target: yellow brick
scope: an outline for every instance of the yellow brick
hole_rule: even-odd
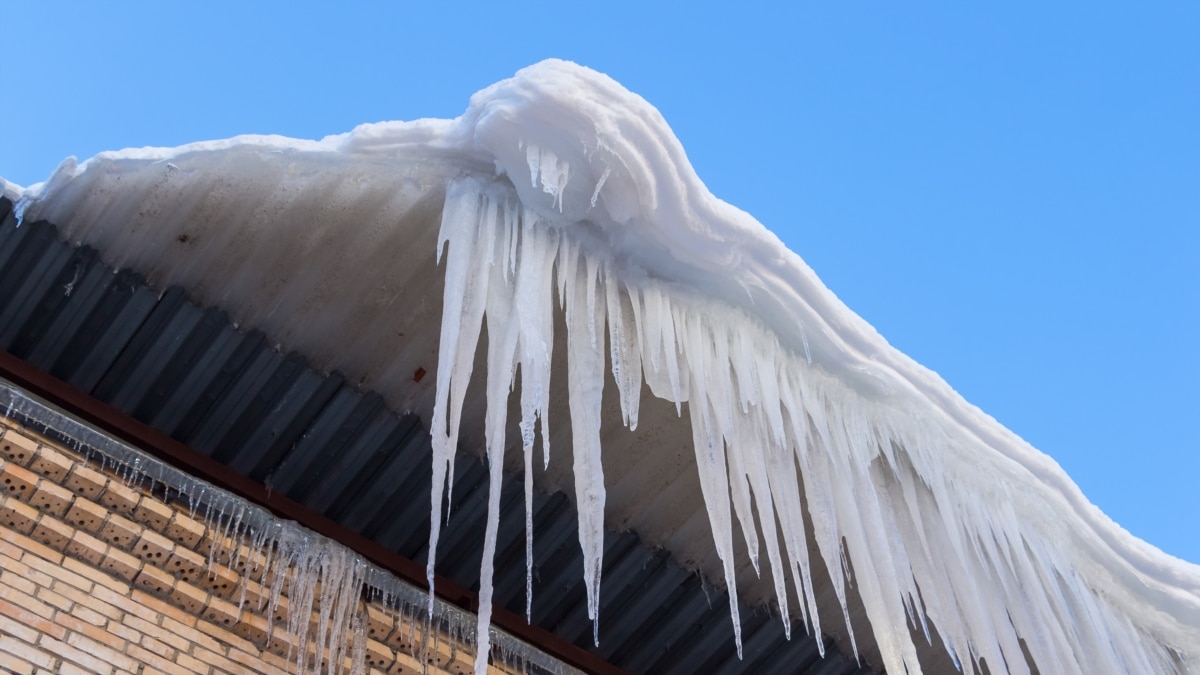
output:
[[[54,622],[62,626],[71,633],[75,633],[104,644],[113,649],[120,651],[124,649],[125,641],[112,635],[102,627],[82,620],[73,614],[58,612],[54,618]],[[68,636],[67,641],[71,642]]]
[[[162,657],[139,645],[132,645],[127,649],[127,654],[141,663],[165,673],[169,673],[173,675],[177,673],[185,673],[186,671],[171,661]]]
[[[9,496],[24,500],[27,500],[32,493],[38,481],[40,480],[38,476],[27,469],[14,463],[7,463],[0,470],[0,484]]]
[[[68,490],[52,482],[48,479],[44,479],[39,482],[29,500],[30,504],[41,511],[59,517],[66,513],[74,498],[74,494]]]
[[[176,511],[171,521],[163,531],[166,536],[177,543],[189,549],[196,549],[205,536],[206,530],[203,524],[189,517],[184,513]]]
[[[83,621],[96,626],[105,626],[109,618],[92,608],[77,601],[71,611],[71,615],[76,617]]]
[[[90,533],[97,533],[104,523],[108,514],[106,509],[88,499],[75,499],[64,516],[64,520],[77,528]]]
[[[73,534],[71,540],[67,545],[64,552],[70,556],[97,566],[101,563],[108,548],[108,544],[83,531],[76,530]]]
[[[224,566],[214,564],[196,583],[206,588],[215,595],[228,599],[235,597],[239,590],[240,578],[235,572]]]
[[[244,638],[259,648],[265,645],[270,628],[268,621],[261,615],[243,609],[240,619],[234,629],[234,633]]]
[[[111,667],[121,668],[133,672],[138,671],[138,665],[135,660],[121,653],[126,646],[123,641],[111,639],[113,643],[120,643],[111,646],[79,633],[70,632],[67,637],[66,641],[70,646],[83,652],[89,656],[99,658]],[[78,664],[87,667],[91,667],[90,665],[83,663]],[[109,672],[106,668],[103,672]]]
[[[145,528],[138,539],[131,548],[133,555],[157,566],[165,566],[174,551],[175,544],[161,534]]]
[[[181,609],[190,614],[200,614],[208,604],[209,594],[203,590],[185,581],[177,581],[170,595],[171,601]]]
[[[162,570],[151,565],[144,565],[134,581],[135,587],[139,587],[153,593],[161,595],[169,593],[175,584],[176,580],[173,576]]]
[[[145,495],[132,512],[131,519],[144,525],[158,532],[163,532],[175,513],[169,506]]]
[[[381,642],[391,634],[395,627],[395,623],[393,615],[371,604],[366,604],[367,622],[367,633],[368,639],[377,640]]]
[[[57,551],[64,550],[74,534],[74,529],[48,514],[43,514],[29,534],[30,538],[47,546]]]
[[[402,653],[397,653],[395,662],[385,672],[389,675],[415,675],[419,673],[423,673],[435,669],[423,667],[421,661],[408,654]]]
[[[64,662],[59,665],[56,675],[93,675],[93,671],[87,668],[81,667],[69,662]]]
[[[142,633],[134,628],[114,620],[106,624],[106,628],[110,633],[127,641],[137,643],[144,637]]]
[[[15,585],[7,581],[15,576],[20,579],[31,583],[35,590],[23,591],[31,595],[39,587],[50,587],[55,578],[37,569],[33,568],[21,560],[25,555],[25,550],[8,542],[0,542],[5,549],[1,563],[0,571],[9,585]]]
[[[74,603],[68,598],[48,588],[42,587],[36,591],[35,596],[38,600],[63,612],[69,612]]]
[[[69,472],[77,461],[48,445],[42,444],[28,466],[31,471],[46,477],[55,482],[60,482]]]
[[[31,532],[40,514],[35,508],[17,498],[6,498],[3,504],[0,504],[0,524],[12,530],[25,534]]]
[[[34,597],[13,589],[0,586],[0,614],[8,617],[38,631],[55,636],[62,636],[63,630],[58,626],[49,621],[56,610],[51,606]]]
[[[76,463],[63,483],[64,486],[76,494],[94,502],[100,496],[109,480],[104,474],[81,463]]]
[[[18,433],[9,428],[0,439],[0,453],[10,461],[20,465],[27,465],[37,452],[37,442]]]
[[[24,622],[16,620],[4,613],[0,613],[0,634],[7,634],[12,636],[18,640],[31,644],[35,643],[39,635],[38,631]],[[35,619],[41,621],[40,616]]]
[[[129,514],[133,512],[141,497],[137,491],[115,480],[110,480],[106,483],[104,491],[99,495],[98,502],[116,513]]]
[[[236,662],[244,665],[256,672],[263,673],[267,675],[288,675],[288,671],[276,667],[264,661],[256,652],[252,654],[239,651],[240,650],[230,650],[228,654],[229,659]]]
[[[103,567],[103,563],[114,550],[110,547],[106,551],[104,560],[95,565],[68,557],[64,558],[62,566],[67,569],[87,578],[94,583],[103,585],[120,594],[127,594],[129,590],[129,585],[123,581],[114,577],[111,572]]]
[[[143,564],[141,560],[111,546],[106,552],[105,558],[100,563],[101,569],[127,582],[132,582],[139,572]]]
[[[0,666],[11,668],[14,672],[31,673],[33,665],[53,670],[56,660],[54,656],[30,644],[19,641],[12,637],[5,635],[0,635]]]
[[[29,569],[20,563],[4,555],[0,560],[0,585],[4,585],[24,593],[31,595],[36,592],[38,586],[32,581],[21,573],[20,569]]]
[[[61,582],[56,582],[52,589],[75,603],[71,613],[83,619],[99,624],[108,619],[118,620],[123,613],[121,609],[106,601],[107,599],[97,594],[96,589],[85,591]],[[87,618],[97,616],[103,617],[103,620]]]
[[[192,655],[208,663],[217,672],[242,675],[240,674],[245,672],[245,668],[214,651],[196,646],[193,650]]]
[[[165,564],[164,569],[177,577],[190,583],[197,583],[206,573],[207,560],[199,554],[182,546],[177,546]]]
[[[143,635],[151,637],[169,645],[181,651],[188,651],[192,643],[191,637],[196,633],[191,627],[164,618],[162,627],[128,614],[121,620],[123,624],[142,633]]]
[[[197,623],[197,628],[226,644],[249,645],[247,641],[235,635],[229,631],[237,623],[239,611],[235,604],[210,595],[208,603],[200,617],[205,620]],[[212,625],[206,625],[207,621]]]
[[[294,661],[288,659],[287,650],[285,646],[282,654],[269,651],[260,652],[261,658],[266,662],[276,667],[290,672],[294,665]]]
[[[98,536],[116,546],[130,551],[144,530],[143,527],[118,514],[109,514],[107,519],[99,529]]]
[[[29,537],[15,532],[10,532],[8,535],[9,542],[21,548],[25,552],[57,565],[61,564],[63,556],[60,552],[53,549],[40,542]]]
[[[210,668],[208,664],[187,654],[182,653],[178,653],[175,658],[176,664],[183,668],[185,673],[200,675],[206,675],[210,672]]]
[[[387,670],[395,661],[395,653],[392,649],[381,643],[375,640],[368,640],[366,645],[365,664],[367,667],[374,668],[381,670]]]
[[[167,618],[171,618],[181,623],[196,620],[193,615],[184,611],[167,601],[136,588],[131,593],[129,601],[137,605],[142,605],[163,616],[163,626]]]
[[[89,592],[93,585],[90,580],[63,567],[61,563],[44,559],[26,552],[21,561],[35,569],[57,580],[75,587],[85,592]]]

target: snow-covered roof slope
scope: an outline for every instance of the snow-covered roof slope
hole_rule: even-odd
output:
[[[615,385],[620,421],[637,427],[644,389],[671,402],[690,423],[694,460],[720,566],[736,598],[740,551],[772,581],[780,607],[819,622],[811,570],[823,565],[845,612],[852,579],[889,672],[920,671],[908,626],[932,621],[949,651],[959,659],[985,659],[991,671],[1028,672],[1023,645],[1042,672],[1185,672],[1200,659],[1200,568],[1173,558],[1129,535],[1088,502],[1057,464],[968,403],[936,375],[899,352],[827,290],[806,264],[749,215],[714,197],[699,180],[665,121],[651,105],[602,74],[565,62],[547,60],[476,94],[459,119],[371,124],[317,142],[262,136],[106,153],[80,164],[67,160],[46,183],[27,189],[18,207],[26,218],[46,218],[65,226],[70,237],[96,245],[112,261],[182,285],[208,301],[241,303],[241,316],[292,348],[326,354],[325,366],[344,367],[355,359],[321,341],[366,312],[400,315],[428,297],[379,293],[400,255],[409,222],[435,222],[438,245],[419,254],[439,258],[444,280],[434,399],[425,402],[393,399],[431,417],[435,457],[431,548],[436,550],[445,481],[460,434],[475,413],[464,411],[472,378],[485,392],[481,435],[490,458],[500,459],[515,421],[529,477],[559,439],[570,447],[590,608],[597,609],[606,500],[601,400],[608,376]],[[497,511],[493,489],[480,600],[481,629],[487,623]],[[551,377],[566,368],[569,420],[552,419]],[[413,371],[393,364],[369,375],[383,389]],[[388,342],[360,337],[356,349],[378,350]],[[569,435],[549,433],[548,425],[568,425]],[[499,487],[501,461],[494,461],[493,486]],[[636,452],[663,451],[651,443]]]
[[[9,199],[10,201],[14,201],[18,200],[23,192],[23,188],[0,177],[0,196]]]

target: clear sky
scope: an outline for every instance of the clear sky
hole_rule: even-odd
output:
[[[896,346],[940,374],[965,397],[1060,462],[1092,501],[1128,530],[1174,555],[1200,563],[1200,356],[1200,7],[1199,3],[940,3],[819,3],[822,9],[764,7],[754,3],[545,3],[403,2],[3,3],[0,176],[24,185],[41,181],[63,157],[131,146],[168,145],[254,132],[316,138],[370,121],[457,116],[473,92],[547,56],[570,59],[609,74],[657,106],[680,137],[701,178],[720,197],[752,213],[805,259],[832,289]]]

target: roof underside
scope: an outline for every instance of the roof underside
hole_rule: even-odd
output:
[[[5,351],[276,492],[411,560],[423,563],[427,553],[431,479],[429,436],[420,415],[394,413],[380,396],[337,374],[323,374],[310,367],[305,355],[281,353],[261,332],[239,330],[220,307],[199,308],[178,285],[155,291],[136,273],[108,268],[93,248],[64,244],[54,226],[45,222],[16,225],[8,199],[0,199],[0,345]],[[533,622],[620,668],[636,672],[691,673],[783,672],[831,674],[865,672],[826,639],[826,659],[819,658],[817,642],[798,625],[790,642],[767,606],[747,606],[742,609],[745,658],[737,659],[725,594],[676,562],[668,551],[648,546],[633,532],[609,532],[605,539],[599,647],[592,646],[592,625],[588,619],[575,511],[562,491],[539,490],[534,496]],[[453,508],[439,550],[439,574],[467,588],[478,589],[487,488],[486,468],[473,455],[461,453],[453,480]],[[525,613],[523,510],[519,473],[506,473],[496,565],[496,604],[518,615]],[[413,386],[429,386],[422,368],[413,372]]]

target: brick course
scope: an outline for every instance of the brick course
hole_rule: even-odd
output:
[[[243,547],[219,547],[214,565],[209,566],[210,546],[226,539],[188,511],[91,465],[79,454],[6,421],[0,425],[0,671],[19,673],[159,673],[212,675],[250,673],[284,673],[295,669],[295,656],[284,620],[288,599],[284,598],[278,618],[263,615],[267,592],[261,585],[260,555]],[[397,636],[420,633],[386,609],[368,605],[367,668],[370,673],[422,673],[421,647]],[[429,655],[429,672],[456,673],[471,671],[472,651],[440,635]],[[315,653],[311,638],[308,647],[310,669]],[[242,577],[242,570],[253,570],[250,581]]]

